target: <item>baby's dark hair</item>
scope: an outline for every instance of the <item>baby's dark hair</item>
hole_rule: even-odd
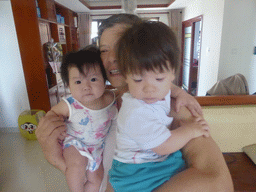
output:
[[[125,78],[128,73],[142,74],[143,71],[155,71],[157,68],[161,73],[164,69],[177,71],[179,67],[179,49],[175,35],[171,28],[161,22],[144,21],[139,24],[134,25],[130,28],[126,30],[124,34],[121,37],[118,43],[118,51],[117,56],[119,67],[120,71]]]
[[[69,69],[72,67],[76,67],[82,75],[83,73],[84,75],[84,66],[88,70],[95,67],[95,66],[99,66],[101,70],[103,77],[106,82],[106,78],[107,79],[105,70],[101,60],[100,54],[100,50],[96,46],[90,45],[85,47],[85,48],[75,52],[71,52],[66,54],[63,59],[61,66],[61,76],[63,83],[67,86],[69,86]]]
[[[120,14],[115,14],[106,19],[102,21],[101,25],[99,27],[98,35],[100,40],[102,34],[104,30],[112,27],[116,24],[125,24],[129,26],[131,26],[142,21],[138,16],[132,14],[122,13]]]

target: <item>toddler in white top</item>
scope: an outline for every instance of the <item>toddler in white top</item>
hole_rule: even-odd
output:
[[[61,76],[63,81],[69,88],[72,96],[62,100],[47,113],[47,115],[61,115],[67,118],[67,134],[63,143],[63,154],[66,166],[65,175],[70,191],[82,192],[87,191],[99,191],[103,177],[103,171],[102,158],[103,154],[105,137],[107,136],[112,121],[116,118],[117,112],[116,106],[114,105],[115,97],[113,92],[105,90],[105,83],[106,77],[103,65],[102,64],[98,48],[91,46],[89,46],[84,49],[77,52],[67,54],[64,58],[61,67]]]
[[[119,112],[117,121],[118,125],[117,132],[117,145],[111,170],[109,171],[110,182],[115,191],[120,191],[124,192],[133,191],[152,191],[171,177],[180,171],[184,169],[185,166],[180,149],[193,139],[202,136],[209,137],[209,129],[208,125],[204,119],[200,117],[196,118],[190,123],[183,123],[177,129],[170,131],[169,128],[173,118],[168,116],[170,111],[170,91],[172,83],[175,77],[175,73],[178,68],[179,52],[175,36],[170,28],[164,24],[159,22],[143,22],[129,28],[120,39],[118,43],[118,62],[120,71],[125,78],[128,85],[129,91],[122,96],[122,106]]]

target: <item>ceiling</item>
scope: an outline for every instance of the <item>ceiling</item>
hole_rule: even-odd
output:
[[[173,9],[184,8],[187,4],[191,2],[191,0],[56,0],[54,1],[70,9],[75,12],[86,12],[95,13],[105,11],[103,12],[114,11],[127,12],[125,7],[129,7],[133,6],[136,11],[155,10],[162,10]]]

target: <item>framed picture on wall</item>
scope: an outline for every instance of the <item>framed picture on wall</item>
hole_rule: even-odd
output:
[[[58,25],[58,29],[59,41],[61,44],[66,44],[65,29],[64,25]]]

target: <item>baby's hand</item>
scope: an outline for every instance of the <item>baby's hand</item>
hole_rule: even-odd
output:
[[[62,131],[58,137],[59,143],[62,144],[64,140],[68,135],[67,134],[67,129],[66,129]],[[64,122],[67,123],[68,122],[67,118],[61,115],[58,117],[63,118]]]
[[[67,136],[66,130],[62,132],[61,132],[58,138],[60,144],[61,143],[62,144],[64,140]]]
[[[183,122],[185,121],[181,121],[180,124],[183,128],[185,128],[187,133],[193,138],[196,138],[202,136],[209,137],[210,135],[210,129],[208,123],[201,117],[195,117],[197,118],[193,118],[193,120],[188,122],[189,121]]]

